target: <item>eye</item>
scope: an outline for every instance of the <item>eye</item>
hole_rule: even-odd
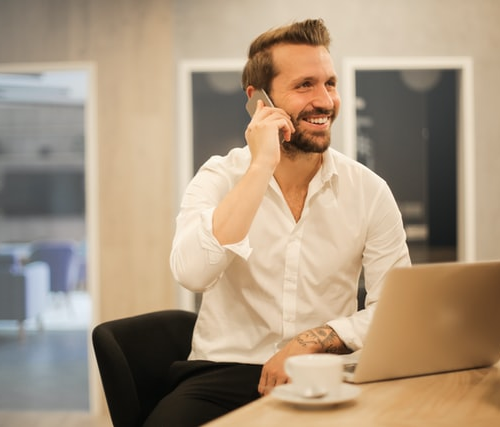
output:
[[[305,81],[301,83],[298,86],[298,88],[308,88],[312,87],[312,83],[309,81]]]
[[[334,88],[337,86],[337,81],[334,79],[330,79],[332,80],[327,81],[326,86]]]

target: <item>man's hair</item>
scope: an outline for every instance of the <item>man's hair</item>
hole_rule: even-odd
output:
[[[242,78],[242,85],[245,90],[250,84],[258,89],[263,89],[269,92],[272,80],[277,75],[277,71],[273,63],[272,52],[272,48],[279,44],[290,44],[318,46],[323,46],[329,51],[331,41],[329,32],[322,19],[310,19],[300,22],[296,22],[289,25],[272,29],[262,34],[255,39],[250,46],[248,54],[248,59],[243,71]]]

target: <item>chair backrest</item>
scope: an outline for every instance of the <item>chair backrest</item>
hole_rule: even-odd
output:
[[[186,360],[190,352],[192,335],[196,317],[195,313],[179,310],[165,310],[106,322],[95,327],[92,334],[92,340],[102,382],[111,418],[115,427],[137,427],[142,425],[148,415],[161,399],[169,392],[167,378],[170,365],[175,361]]]
[[[38,242],[33,245],[33,249],[30,258],[31,261],[42,261],[48,263],[50,270],[50,288],[51,292],[67,292],[72,290],[77,286],[78,260],[75,243],[71,242]]]

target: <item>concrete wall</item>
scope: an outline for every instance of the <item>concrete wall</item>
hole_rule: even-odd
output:
[[[175,290],[168,263],[176,205],[172,201],[175,184],[172,172],[174,87],[172,40],[172,15],[171,2],[167,0],[78,0],[68,1],[46,0],[0,0],[0,66],[18,63],[20,68],[32,65],[75,63],[88,64],[94,70],[95,84],[92,100],[94,115],[90,123],[95,138],[87,140],[87,173],[91,185],[88,191],[88,244],[90,285],[94,306],[95,322],[175,306]],[[99,390],[95,366],[91,364],[91,390]],[[103,400],[95,391],[91,402],[96,409]]]
[[[479,260],[500,258],[500,158],[500,129],[497,116],[497,103],[500,96],[500,85],[497,80],[500,73],[500,31],[498,24],[500,17],[500,2],[493,0],[479,0],[472,2],[465,0],[318,0],[311,2],[296,0],[248,0],[235,2],[229,0],[193,1],[176,0],[175,5],[175,51],[177,60],[228,58],[245,59],[249,42],[257,35],[268,28],[296,20],[321,17],[326,21],[333,38],[332,53],[339,77],[339,88],[342,96],[342,63],[348,57],[468,56],[472,58],[474,70],[476,205],[476,256]],[[342,112],[334,127],[333,143],[336,148],[343,150]]]
[[[98,187],[89,189],[89,201],[96,209],[95,221],[89,224],[96,233],[89,246],[89,267],[95,279],[93,286],[98,319],[103,320],[175,305],[174,289],[168,264],[174,206],[170,197],[174,185],[171,173],[173,91],[171,17],[170,1],[148,0],[138,2],[134,0],[103,1],[95,0],[57,1],[1,0],[0,5],[0,64],[63,63],[73,62],[94,64],[96,81],[94,103],[96,107],[95,123],[96,147],[87,147],[87,152],[93,152],[87,171]]]

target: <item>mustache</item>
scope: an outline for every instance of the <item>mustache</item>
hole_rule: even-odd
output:
[[[326,115],[331,116],[334,118],[336,117],[336,113],[335,109],[314,108],[314,109],[308,111],[304,111],[300,113],[297,117],[297,121],[298,121],[307,117],[315,115]]]

